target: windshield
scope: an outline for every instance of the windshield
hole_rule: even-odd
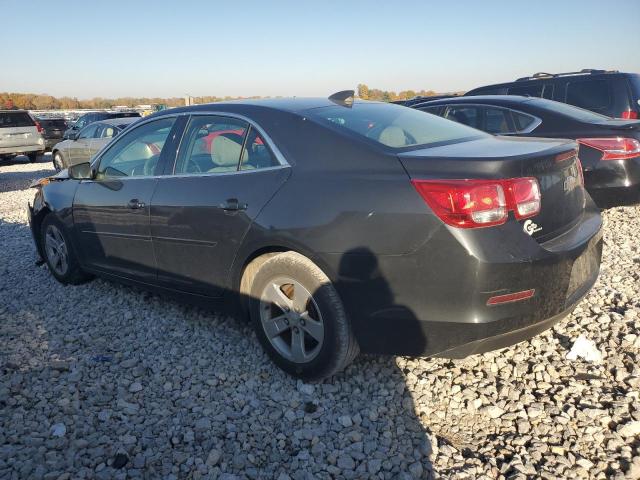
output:
[[[597,113],[567,104],[550,100],[532,98],[527,102],[535,106],[552,110],[556,112],[582,122],[597,122],[610,119],[612,118]]]
[[[344,129],[391,148],[399,148],[422,146],[460,141],[486,136],[483,132],[443,118],[413,109],[393,104],[377,103],[365,103],[355,102],[351,108],[339,105],[311,109],[306,112],[309,117],[335,129]]]

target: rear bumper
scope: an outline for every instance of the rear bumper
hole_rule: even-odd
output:
[[[44,140],[42,144],[38,144],[18,146],[8,147],[0,147],[0,155],[23,154],[27,153],[40,152],[45,149]]]
[[[640,203],[640,157],[636,158],[624,160],[600,161],[592,170],[585,170],[585,184],[591,196],[596,204],[599,208],[610,208],[618,206],[626,206]]]
[[[341,257],[336,285],[352,321],[354,331],[363,352],[456,358],[506,347],[542,332],[567,315],[592,287],[598,277],[602,248],[601,216],[593,207],[576,226],[561,236],[542,244],[523,234],[521,224],[513,222],[511,227],[516,230],[481,229],[466,231],[446,228],[436,234],[422,247],[413,254],[393,257],[358,255]],[[486,301],[491,297],[535,288],[535,296],[524,301],[488,306]],[[357,281],[344,273],[365,272],[368,278]]]

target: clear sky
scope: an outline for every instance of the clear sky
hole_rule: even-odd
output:
[[[214,95],[219,96],[282,95],[313,96],[356,87],[360,83],[387,90],[424,89],[455,91],[512,79],[539,71],[559,72],[588,68],[601,68],[640,72],[640,0],[452,0],[442,1],[280,0],[204,1],[132,0],[90,1],[0,0],[2,36],[0,43],[0,91],[43,93],[59,96],[89,97]]]

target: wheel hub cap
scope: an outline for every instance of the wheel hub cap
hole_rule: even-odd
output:
[[[260,318],[263,329],[271,345],[287,360],[297,363],[305,363],[314,359],[320,351],[324,338],[324,325],[321,313],[311,293],[299,282],[289,277],[277,277],[268,282],[263,290],[260,301]]]
[[[45,250],[47,258],[51,267],[57,274],[62,275],[66,274],[68,267],[68,252],[65,240],[60,231],[55,225],[48,225],[45,236]]]

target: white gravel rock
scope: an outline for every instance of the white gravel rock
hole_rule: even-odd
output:
[[[640,458],[637,438],[640,434],[640,207],[614,208],[603,214],[607,223],[601,276],[595,287],[567,318],[536,338],[502,350],[459,360],[362,356],[343,373],[323,383],[311,385],[291,379],[269,362],[247,324],[144,292],[99,280],[76,287],[59,285],[43,266],[37,266],[24,206],[34,193],[28,187],[30,180],[52,173],[49,156],[45,162],[0,164],[0,370],[0,479],[37,478],[287,479],[548,478],[639,478]],[[565,358],[580,335],[592,341],[603,357],[600,364]]]

